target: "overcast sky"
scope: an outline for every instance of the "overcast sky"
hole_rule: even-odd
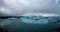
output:
[[[0,0],[0,15],[4,16],[5,15],[6,16],[6,15],[21,16],[21,15],[25,15],[26,13],[41,13],[42,14],[42,13],[50,14],[51,15],[51,14],[60,15],[60,0]],[[52,13],[50,14],[50,13]]]

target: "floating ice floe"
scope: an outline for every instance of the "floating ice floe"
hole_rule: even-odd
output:
[[[15,18],[8,18],[8,20],[12,20],[12,21],[17,19]]]
[[[39,17],[40,18],[36,17],[33,17],[35,16],[27,18],[27,16],[23,17],[20,18],[22,22],[32,24],[48,24],[49,20],[48,22],[48,19],[42,19]],[[25,17],[26,17],[26,18],[25,19]]]

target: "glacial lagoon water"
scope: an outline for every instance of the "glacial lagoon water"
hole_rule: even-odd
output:
[[[41,18],[37,17],[22,17],[20,18],[10,18],[4,19],[0,19],[1,21],[0,22],[0,26],[5,29],[10,31],[11,32],[39,32],[37,31],[43,32],[47,32],[59,27],[60,27],[60,22],[57,20],[60,20],[59,17],[39,17]],[[56,19],[55,20],[55,18],[56,18]],[[2,24],[2,25],[1,26],[1,24]]]

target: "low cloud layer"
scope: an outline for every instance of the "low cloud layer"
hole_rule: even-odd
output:
[[[11,15],[15,16],[19,16],[24,14],[27,13],[46,13],[51,14],[49,13],[54,14],[60,15],[60,0],[0,0],[0,10],[1,14]]]

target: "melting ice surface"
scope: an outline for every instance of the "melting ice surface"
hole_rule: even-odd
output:
[[[22,22],[27,23],[38,24],[47,24],[52,23],[56,23],[60,22],[60,17],[56,17],[50,16],[52,17],[48,17],[36,16],[29,16],[31,17],[27,16],[24,16],[20,18]]]
[[[27,23],[38,24],[48,24],[49,20],[48,22],[48,19],[41,19],[41,17],[35,17],[33,16],[28,18],[26,17],[22,17],[21,20],[22,22]]]

